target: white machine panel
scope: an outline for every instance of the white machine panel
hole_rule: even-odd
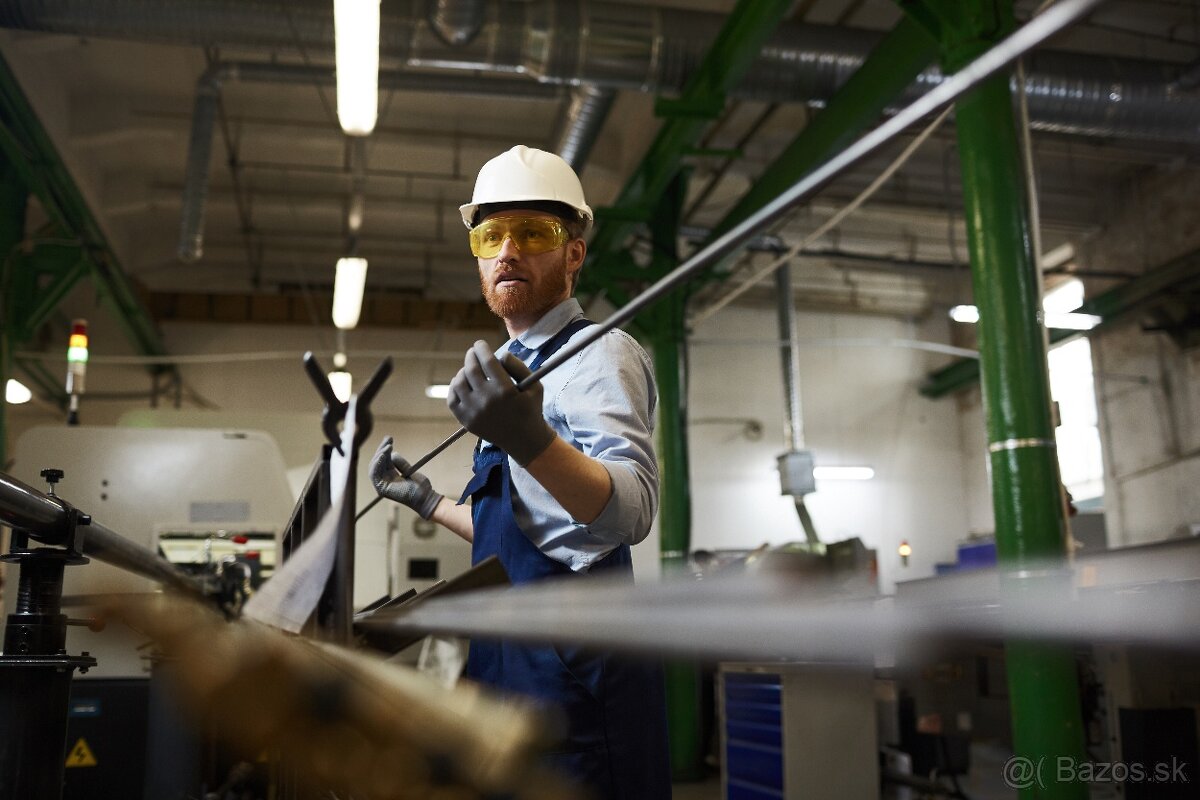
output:
[[[277,537],[295,503],[276,440],[262,432],[189,429],[142,429],[122,427],[60,427],[37,427],[25,433],[16,444],[11,475],[43,492],[47,486],[39,471],[50,467],[66,472],[55,493],[113,531],[144,547],[156,548],[156,533],[171,530],[227,530],[268,531]],[[145,639],[119,625],[113,625],[98,634],[76,625],[68,629],[67,652],[89,651],[100,663],[83,678],[137,677],[149,673],[139,646]],[[154,591],[155,583],[95,560],[84,566],[66,568],[64,596],[117,592]],[[16,570],[6,565],[5,586],[16,589]],[[6,614],[11,611],[14,591],[5,591]],[[79,617],[80,609],[64,606],[64,614]]]

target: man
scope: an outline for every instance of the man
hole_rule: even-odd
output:
[[[633,339],[619,330],[609,332],[523,392],[514,385],[591,324],[572,295],[587,249],[582,237],[593,217],[576,174],[559,156],[519,145],[491,160],[480,169],[471,202],[459,207],[478,266],[483,295],[492,311],[503,319],[511,339],[497,354],[479,340],[466,354],[463,367],[449,386],[448,407],[461,424],[481,439],[474,455],[474,474],[457,505],[435,491],[424,475],[403,478],[409,463],[392,452],[392,439],[385,439],[371,462],[371,478],[379,494],[405,504],[471,542],[473,563],[497,554],[514,584],[549,578],[596,575],[632,577],[629,547],[647,536],[656,508],[658,478],[651,438],[656,397],[649,358]],[[547,760],[605,798],[667,798],[670,792],[661,671],[578,648],[477,640],[472,642],[465,675],[500,690],[529,696],[563,711],[567,735]]]

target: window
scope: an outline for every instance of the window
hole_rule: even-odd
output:
[[[1103,469],[1091,351],[1089,339],[1081,337],[1051,348],[1048,355],[1051,395],[1058,404],[1060,424],[1056,431],[1060,469],[1063,481],[1075,501],[1097,500],[1103,496]],[[1076,310],[1083,302],[1083,286],[1079,280],[1073,279],[1046,293],[1043,306],[1047,312],[1064,312]]]

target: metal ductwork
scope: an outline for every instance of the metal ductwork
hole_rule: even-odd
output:
[[[177,254],[181,261],[191,263],[199,260],[203,254],[204,224],[210,175],[209,170],[221,85],[229,80],[331,86],[335,84],[334,68],[247,62],[227,62],[213,65],[198,79],[189,142],[182,202],[181,227]],[[525,79],[477,78],[455,75],[420,75],[392,70],[379,73],[379,87],[386,90],[426,91],[448,94],[473,94],[551,100],[563,94],[561,88]]]
[[[434,31],[442,41],[454,47],[469,43],[479,32],[483,25],[486,5],[485,0],[435,0],[430,11],[429,21]]]
[[[407,66],[529,75],[545,83],[674,93],[700,62],[725,19],[721,14],[583,0],[481,0],[483,21],[478,33],[462,46],[448,46],[430,25],[427,0],[396,0],[386,5],[381,28],[381,57]],[[302,46],[310,53],[331,52],[333,41],[332,9],[327,0],[280,0],[246,3],[235,0],[24,0],[0,6],[0,26],[87,36],[286,50]],[[1034,126],[1043,130],[1134,139],[1193,142],[1200,138],[1200,98],[1174,84],[1181,70],[1175,66],[1138,60],[1043,52],[1027,59],[1029,103]],[[881,37],[875,32],[789,22],[780,26],[733,95],[752,99],[822,104],[857,67]],[[938,70],[929,70],[913,89],[920,92],[942,80]],[[446,3],[461,10],[469,3]]]
[[[614,90],[585,85],[574,90],[556,146],[557,153],[578,173],[586,162],[615,98]]]

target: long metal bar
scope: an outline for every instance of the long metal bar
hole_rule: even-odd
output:
[[[169,562],[150,550],[134,543],[93,520],[86,527],[83,549],[84,553],[130,572],[161,582],[187,593],[200,594],[198,585]],[[69,512],[57,499],[43,494],[7,474],[0,472],[0,521],[15,528],[27,530],[35,540],[41,537],[57,539],[64,535],[69,524]]]
[[[793,206],[815,193],[840,173],[861,163],[923,118],[945,107],[1023,55],[1079,20],[1104,1],[1100,0],[1062,0],[994,46],[939,85],[798,181],[790,188],[723,234],[614,313],[605,321],[586,329],[517,386],[524,389],[572,358],[606,333],[631,321],[641,312],[706,268],[736,251],[748,241],[788,213]],[[466,430],[461,428],[412,465],[411,473],[418,470],[464,435]]]
[[[951,641],[1125,643],[1191,651],[1200,649],[1195,619],[1200,610],[1200,594],[1160,582],[1161,574],[1132,564],[1108,571],[1106,583],[1092,588],[1093,574],[1046,567],[1056,580],[1029,594],[1015,597],[999,590],[1006,575],[994,569],[956,576],[946,587],[936,580],[917,598],[897,597],[895,602],[881,602],[875,597],[844,598],[845,585],[814,583],[812,576],[758,573],[696,581],[692,576],[636,585],[598,580],[537,584],[468,593],[433,600],[412,610],[374,616],[360,624],[365,628],[401,632],[439,632],[493,638],[565,642],[680,657],[726,658],[864,659],[889,652],[903,662],[941,651]],[[1192,578],[1196,575],[1194,546],[1190,561]],[[1071,597],[1068,602],[1048,602],[1062,595]],[[1145,591],[1129,592],[1131,587],[1145,584]]]

